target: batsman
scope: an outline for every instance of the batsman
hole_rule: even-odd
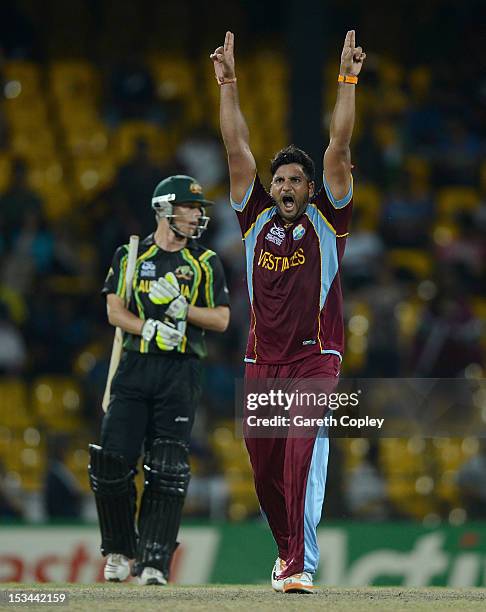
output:
[[[125,300],[127,293],[128,244],[121,246],[116,251],[103,288],[106,298],[109,323],[123,330],[123,354],[111,384],[108,408],[102,423],[100,445],[90,445],[89,478],[95,497],[101,534],[101,552],[107,559],[103,575],[107,581],[124,581],[130,574],[130,560],[134,560],[131,570],[142,585],[165,585],[168,580],[171,559],[176,547],[183,506],[190,478],[189,439],[200,394],[200,363],[206,352],[204,336],[206,330],[224,332],[230,322],[229,297],[221,261],[214,251],[204,248],[197,240],[206,229],[209,219],[204,209],[213,203],[207,201],[198,182],[190,176],[177,175],[164,179],[156,187],[151,201],[157,224],[155,232],[139,242],[129,301]],[[134,480],[137,462],[144,452],[144,488],[137,520],[137,498]]]

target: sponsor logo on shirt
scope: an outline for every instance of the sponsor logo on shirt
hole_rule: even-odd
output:
[[[303,237],[305,233],[305,229],[302,224],[300,224],[294,228],[293,233],[293,239],[295,240],[299,240]]]
[[[142,278],[148,278],[152,277],[152,278],[156,276],[156,267],[154,263],[149,261],[145,261],[141,263],[140,276]]]
[[[267,234],[265,239],[269,241],[274,243],[279,246],[281,245],[285,238],[285,232],[283,228],[278,226],[274,224]]]
[[[276,272],[284,272],[290,268],[302,265],[305,263],[305,255],[303,249],[299,248],[290,257],[282,256],[277,256],[267,251],[261,249],[258,260],[257,266]]]

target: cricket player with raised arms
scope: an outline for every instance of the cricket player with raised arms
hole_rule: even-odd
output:
[[[239,105],[234,53],[234,34],[227,31],[224,43],[211,54],[217,82],[220,87],[220,120],[222,136],[227,152],[230,177],[231,204],[237,215],[245,245],[250,313],[250,327],[246,355],[245,379],[325,379],[337,382],[344,349],[344,335],[342,294],[339,270],[351,216],[353,192],[350,147],[355,115],[355,91],[366,54],[355,42],[355,31],[347,31],[341,56],[337,97],[330,128],[330,142],[324,154],[323,188],[316,192],[314,177],[314,162],[304,151],[291,144],[277,153],[271,162],[272,181],[268,193],[260,181],[250,145],[249,131]],[[278,555],[272,574],[272,585],[275,591],[313,593],[313,579],[318,563],[317,529],[323,506],[329,448],[327,436],[258,438],[246,435],[246,442],[253,470],[257,495],[277,545]]]

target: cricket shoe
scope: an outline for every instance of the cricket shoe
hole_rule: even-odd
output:
[[[150,567],[145,567],[142,572],[138,580],[140,585],[166,585],[167,581],[162,572],[156,568]]]
[[[130,573],[129,561],[128,558],[121,554],[115,554],[113,553],[108,555],[104,570],[104,577],[106,581],[119,582],[126,580]]]
[[[286,562],[279,558],[277,558],[274,565],[272,572],[271,579],[272,588],[277,592],[283,592],[284,579],[280,579],[279,576],[286,568]]]
[[[313,579],[312,575],[308,572],[304,572],[295,574],[283,580],[283,593],[313,593],[316,587],[313,584]]]

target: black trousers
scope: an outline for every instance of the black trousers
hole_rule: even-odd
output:
[[[131,468],[135,468],[144,444],[147,450],[156,438],[162,438],[189,441],[194,419],[195,412],[201,393],[201,371],[200,360],[196,356],[163,354],[157,355],[136,353],[132,351],[125,351],[112,382],[110,404],[102,423],[101,446],[106,450],[122,454],[127,460]]]

